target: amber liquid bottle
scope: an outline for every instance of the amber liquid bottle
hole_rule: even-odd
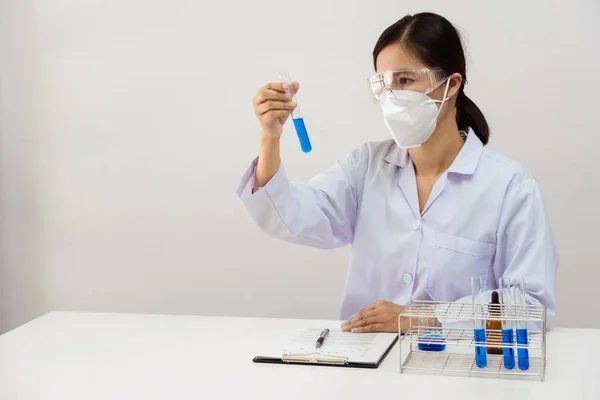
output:
[[[501,312],[498,292],[493,291],[491,297],[491,302],[488,306],[490,318],[486,322],[486,340],[488,344],[497,344],[500,346],[491,346],[487,347],[487,354],[503,354],[503,348],[501,347],[502,341],[502,322],[498,319],[494,319],[495,317],[500,318]]]

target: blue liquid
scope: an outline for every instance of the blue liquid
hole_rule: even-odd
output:
[[[523,370],[527,370],[529,367],[529,357],[527,348],[518,348],[518,363],[519,369]],[[527,329],[517,329],[516,333],[517,341],[517,345],[528,345],[528,334]]]
[[[504,364],[505,368],[511,370],[515,368],[515,363],[514,350],[512,347],[508,348],[503,348]],[[504,345],[511,345],[514,343],[513,330],[512,328],[510,329],[502,329],[502,341]]]
[[[475,355],[476,365],[480,368],[485,368],[487,365],[487,352],[485,346],[475,346]],[[485,343],[486,337],[485,328],[474,329],[474,339],[475,343]]]
[[[419,339],[418,344],[418,348],[423,351],[441,351],[445,350],[446,346],[444,342],[444,338],[440,335],[436,334],[427,333],[422,335]]]
[[[303,119],[304,118],[296,118],[298,119],[293,119],[293,121],[297,135],[299,139],[302,151],[305,153],[311,152],[312,148],[307,132]]]

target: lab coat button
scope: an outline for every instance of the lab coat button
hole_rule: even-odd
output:
[[[421,226],[421,224],[420,220],[415,220],[413,224],[413,228],[414,230],[418,230]]]
[[[412,283],[413,279],[412,275],[410,273],[406,273],[403,275],[403,279],[406,284],[408,284]]]

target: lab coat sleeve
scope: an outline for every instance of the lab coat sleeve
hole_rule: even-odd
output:
[[[524,278],[528,304],[544,304],[547,308],[548,323],[556,314],[556,278],[558,263],[558,257],[549,220],[538,183],[531,178],[520,183],[508,191],[498,230],[496,255],[494,265],[494,275],[498,278],[502,276]]]
[[[364,147],[356,150],[324,172],[316,176],[308,182],[295,182],[288,180],[283,165],[265,186],[252,193],[257,158],[251,165],[242,179],[237,194],[252,220],[264,231],[271,236],[290,242],[320,248],[330,248],[341,247],[352,242],[358,206],[359,193],[363,178],[365,161],[363,155],[366,150]]]
[[[538,184],[533,178],[529,178],[508,189],[498,227],[497,234],[497,245],[493,268],[495,278],[498,279],[503,276],[518,278],[524,278],[527,304],[544,304],[547,308],[547,323],[551,322],[556,312],[556,277],[558,262],[558,257],[549,220]],[[497,281],[487,283],[489,289],[485,293],[485,299],[491,300],[491,293],[497,286]],[[467,296],[456,301],[471,302],[471,296]]]

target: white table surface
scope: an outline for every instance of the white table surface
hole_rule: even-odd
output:
[[[556,329],[548,333],[546,378],[544,382],[485,378],[400,374],[397,345],[377,370],[331,367],[259,364],[252,363],[252,358],[266,347],[272,335],[293,335],[308,327],[338,327],[339,321],[329,321],[121,314],[52,312],[0,337],[0,400],[41,399],[49,400],[142,399],[361,399],[478,399],[600,399],[600,330]]]

